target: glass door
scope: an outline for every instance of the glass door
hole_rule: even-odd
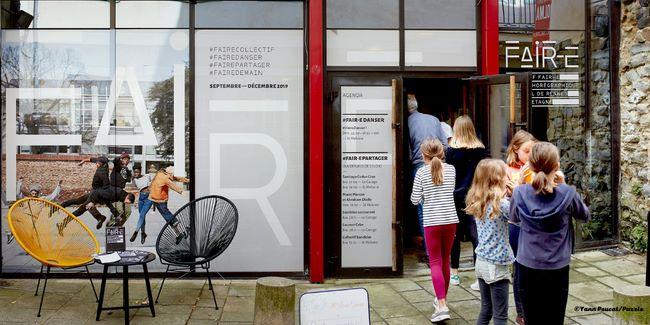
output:
[[[509,74],[474,77],[468,79],[470,84],[470,115],[475,122],[478,134],[489,150],[492,157],[504,157],[508,144],[514,133],[520,129],[530,130],[529,115],[529,76],[526,72],[518,74]]]
[[[330,80],[330,109],[327,115],[327,153],[326,184],[327,188],[326,233],[326,257],[328,273],[334,276],[366,276],[402,274],[401,247],[401,203],[404,191],[399,187],[402,183],[401,160],[402,122],[401,101],[401,79],[395,76],[367,77],[333,76]]]

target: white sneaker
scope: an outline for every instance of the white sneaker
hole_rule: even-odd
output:
[[[448,307],[445,307],[445,308],[437,310],[433,313],[430,320],[432,321],[430,322],[440,322],[444,320],[448,320],[451,318],[449,314],[449,310]]]
[[[433,304],[434,309],[434,313],[438,311],[439,309],[439,303],[437,297],[434,297]]]
[[[450,276],[450,284],[453,285],[460,285],[460,279],[459,275],[455,274]]]
[[[471,284],[470,288],[475,291],[480,291],[479,283],[477,279],[475,282]]]

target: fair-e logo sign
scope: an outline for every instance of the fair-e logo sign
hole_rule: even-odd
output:
[[[564,54],[559,54],[555,46],[558,42],[554,41],[535,41],[532,48],[522,44],[518,41],[506,41],[505,56],[506,69],[512,66],[518,66],[522,68],[533,68],[537,69],[544,68],[578,68],[579,59],[578,50],[578,46],[566,46],[560,52]]]

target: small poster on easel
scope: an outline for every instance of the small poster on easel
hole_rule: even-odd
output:
[[[106,227],[106,252],[124,251],[126,249],[125,232],[125,227]]]

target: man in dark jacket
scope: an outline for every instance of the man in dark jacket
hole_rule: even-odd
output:
[[[123,189],[126,187],[127,183],[131,182],[132,178],[132,174],[128,166],[130,162],[130,157],[128,153],[124,152],[121,155],[113,159],[113,168],[110,174],[110,184],[115,187]],[[128,219],[131,213],[130,205],[119,203],[117,206],[121,213],[117,215],[113,214],[108,224],[110,226],[122,226]]]
[[[125,204],[131,204],[134,200],[134,195],[125,191],[120,188],[112,186],[107,187],[94,190],[88,195],[88,199],[77,208],[73,213],[76,216],[80,216],[87,210],[92,208],[98,204],[105,204],[110,209],[112,214],[116,216],[119,214],[116,208],[110,203],[117,202],[122,202]]]
[[[127,167],[130,162],[130,157],[128,153],[124,152],[113,160],[113,168],[110,174],[110,185],[124,189],[127,183],[131,182],[132,175],[131,170]]]
[[[126,205],[130,205],[134,200],[134,195],[125,191],[119,187],[109,186],[102,188],[96,189],[92,191],[87,195],[87,199],[82,203],[79,206],[72,214],[78,217],[82,215],[87,211],[92,211],[92,209],[96,209],[96,205],[103,204],[109,208],[114,218],[119,215],[118,210],[114,207],[112,203],[117,202],[122,202]],[[73,219],[67,218],[61,223],[57,224],[59,235],[63,236],[63,232],[68,223]],[[98,221],[97,229],[100,229],[106,218]]]
[[[97,168],[93,177],[92,184],[92,189],[94,190],[104,188],[110,186],[108,166],[108,158],[104,156],[102,156],[95,158],[95,157],[82,160],[79,164],[80,166],[88,162],[96,163]],[[62,203],[61,206],[65,208],[72,205],[78,205],[83,204],[87,200],[90,193],[87,193],[79,197],[68,200]],[[101,226],[106,219],[94,206],[89,211],[98,222],[97,229],[101,228]],[[64,222],[57,224],[58,229],[64,228],[70,220],[65,219]]]

